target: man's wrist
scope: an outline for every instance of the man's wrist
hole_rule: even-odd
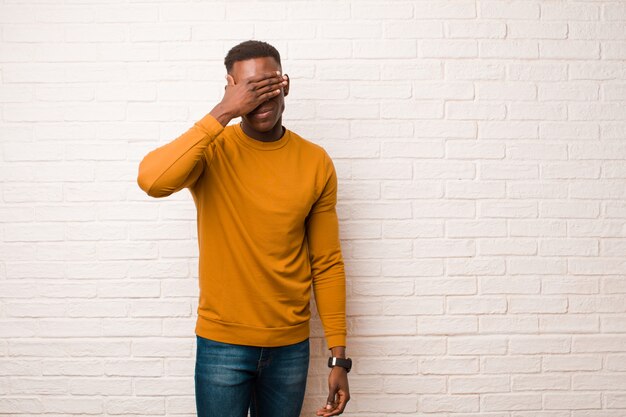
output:
[[[341,358],[346,358],[346,347],[344,346],[335,346],[330,349],[331,351],[331,356]]]
[[[352,360],[349,358],[330,357],[329,359],[328,357],[328,367],[329,367],[333,369],[340,367],[338,368],[343,368],[346,372],[346,373],[350,372],[350,371],[352,367]]]
[[[212,109],[210,113],[222,126],[226,127],[227,124],[234,118],[228,110],[224,108],[223,104],[220,102]]]

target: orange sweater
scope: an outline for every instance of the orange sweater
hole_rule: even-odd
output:
[[[310,299],[312,285],[328,348],[346,345],[345,294],[345,273],[338,232],[338,221],[336,213],[337,177],[332,161],[324,149],[289,130],[277,141],[263,142],[247,136],[238,124],[224,127],[209,113],[178,138],[149,152],[140,162],[137,183],[151,197],[164,197],[188,187],[196,204],[199,252],[199,304],[195,332],[200,336],[227,343],[260,346],[280,346],[299,342],[309,337]]]

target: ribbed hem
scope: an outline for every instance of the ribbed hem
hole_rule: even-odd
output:
[[[200,336],[224,343],[262,347],[272,347],[283,346],[301,342],[308,338],[310,334],[309,320],[296,326],[269,328],[252,327],[237,323],[230,323],[211,320],[201,316],[198,316],[195,329],[195,333]]]

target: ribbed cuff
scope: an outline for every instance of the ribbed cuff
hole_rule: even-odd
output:
[[[326,337],[326,338],[328,349],[331,349],[332,347],[341,346],[346,346],[346,336],[344,335],[333,335],[335,336],[330,336]]]
[[[208,134],[213,135],[217,134],[223,130],[224,128],[218,120],[208,112],[206,115],[195,123],[195,125],[202,129],[202,130]]]

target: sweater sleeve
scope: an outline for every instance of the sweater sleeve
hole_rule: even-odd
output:
[[[192,186],[202,173],[206,164],[205,151],[210,151],[209,144],[225,129],[211,114],[207,114],[184,133],[172,141],[149,152],[139,164],[137,180],[139,187],[152,197],[163,197],[168,196],[184,188]]]
[[[329,349],[336,346],[346,346],[346,316],[345,312],[346,300],[346,291],[344,265],[339,238],[339,226],[336,212],[337,190],[337,178],[334,166],[330,157],[326,156],[326,181],[322,192],[319,198],[314,204],[306,220],[307,234],[307,240],[311,265],[313,288],[318,311],[324,330],[327,343]]]

